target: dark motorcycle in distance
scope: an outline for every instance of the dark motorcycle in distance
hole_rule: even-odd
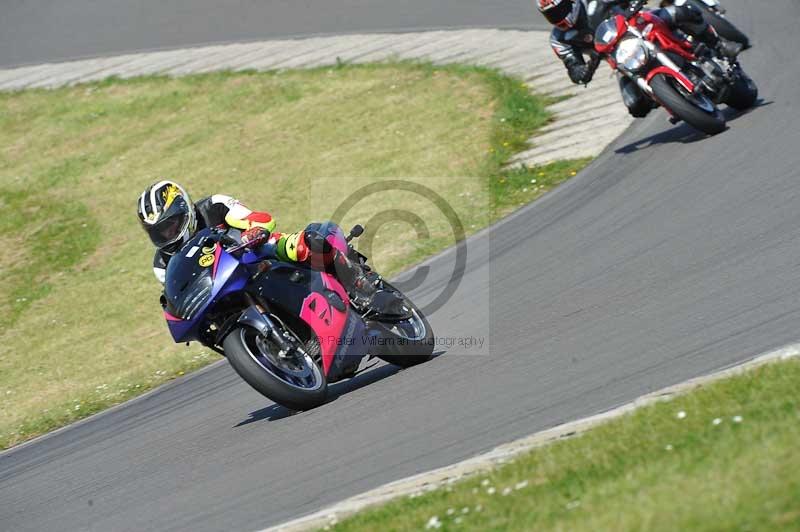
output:
[[[718,0],[663,0],[660,7],[666,7],[672,5],[680,6],[687,4],[693,5],[702,12],[705,20],[712,25],[721,37],[727,40],[742,44],[746,50],[751,47],[750,39],[726,17],[726,12],[724,8]]]
[[[409,367],[429,360],[433,354],[434,336],[430,325],[420,310],[405,296],[385,280],[380,280],[377,291],[366,308],[354,306],[342,284],[331,273],[316,270],[302,264],[282,262],[275,257],[274,246],[265,240],[241,245],[235,230],[203,229],[175,255],[168,264],[162,303],[170,332],[177,343],[197,341],[227,357],[234,370],[252,387],[273,401],[293,410],[307,410],[325,403],[328,384],[355,376],[362,358],[376,356],[401,367]],[[329,237],[332,246],[368,270],[367,258],[354,249],[350,242],[364,231],[357,225],[347,238],[336,226],[335,236]]]
[[[671,114],[673,122],[681,120],[700,131],[712,135],[723,132],[727,121],[717,105],[724,104],[738,110],[745,110],[755,105],[758,97],[757,85],[746,74],[737,60],[725,57],[702,44],[695,44],[686,36],[673,32],[667,24],[651,12],[643,10],[644,1],[631,2],[628,9],[607,19],[598,26],[595,35],[595,49],[619,74],[632,80],[651,101],[654,107],[662,106]]]

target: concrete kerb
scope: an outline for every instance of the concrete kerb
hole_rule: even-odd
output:
[[[227,70],[276,70],[290,68],[309,68],[351,62],[363,63],[373,60],[399,59],[429,61],[439,64],[459,63],[484,65],[521,78],[530,84],[535,92],[557,95],[576,93],[569,103],[569,113],[559,114],[565,103],[558,104],[553,122],[547,126],[548,132],[557,132],[560,128],[579,129],[582,122],[596,114],[583,114],[584,109],[597,108],[596,95],[609,89],[609,82],[600,80],[588,91],[576,91],[547,46],[547,32],[491,29],[465,29],[461,30],[438,30],[397,34],[357,34],[207,46],[184,49],[126,54],[122,56],[0,70],[0,90],[18,90],[26,88],[54,88],[113,77],[129,78],[141,75],[168,75],[175,76]],[[619,113],[620,118],[603,125],[603,134],[598,137],[610,142],[631,123],[620,100],[609,100],[608,113]],[[532,138],[530,143],[532,148],[513,158],[515,165],[544,164],[555,160],[550,149]],[[606,144],[598,146],[596,137],[591,143],[576,143],[568,155],[573,159],[596,155]]]

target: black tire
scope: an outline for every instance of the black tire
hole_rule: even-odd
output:
[[[750,42],[748,37],[726,18],[710,10],[700,2],[695,2],[702,10],[704,18],[717,32],[724,39],[742,44],[746,48],[750,48]]]
[[[730,92],[724,102],[730,107],[739,110],[746,110],[752,108],[756,103],[758,99],[758,88],[754,81],[741,71],[733,85]]]
[[[725,130],[726,126],[726,119],[715,106],[713,112],[706,111],[697,106],[680,93],[671,80],[663,74],[658,74],[651,80],[650,84],[656,98],[664,107],[668,109],[677,117],[696,129],[710,135],[715,135]]]
[[[254,359],[248,346],[252,335],[258,336],[258,332],[248,327],[238,327],[229,333],[223,342],[223,346],[226,357],[237,374],[258,392],[277,403],[287,408],[298,411],[309,410],[325,403],[327,396],[327,383],[324,374],[317,364],[312,360],[315,376],[319,378],[319,386],[314,389],[303,389],[293,386],[273,375]]]
[[[435,345],[435,336],[432,328],[427,319],[419,309],[410,299],[403,295],[406,305],[410,307],[425,327],[425,331],[424,338],[417,341],[411,341],[402,337],[398,336],[391,331],[391,323],[376,322],[386,331],[386,335],[391,335],[399,339],[399,343],[390,347],[393,351],[398,349],[402,351],[398,353],[382,353],[377,356],[382,359],[391,364],[404,368],[412,367],[428,361],[433,358],[433,352]],[[398,290],[384,281],[384,287],[398,291]]]

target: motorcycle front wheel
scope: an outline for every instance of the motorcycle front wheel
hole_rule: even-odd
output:
[[[272,340],[251,327],[244,326],[237,328],[230,332],[223,342],[223,346],[226,357],[237,374],[258,392],[277,403],[292,410],[301,411],[312,409],[325,403],[327,395],[327,384],[325,376],[313,356],[314,347],[319,347],[316,339],[307,342],[303,354],[297,350],[289,356],[280,356],[280,350]]]
[[[675,116],[696,129],[709,135],[715,135],[724,131],[726,127],[726,122],[725,118],[712,102],[703,96],[698,97],[691,94],[683,88],[679,89],[676,82],[662,74],[658,74],[649,82],[657,100]],[[702,102],[697,98],[705,98]]]
[[[383,329],[384,335],[396,341],[389,343],[390,347],[380,354],[380,358],[391,364],[404,368],[415,366],[431,360],[435,344],[435,337],[432,327],[420,309],[407,297],[388,283],[383,280],[381,289],[394,291],[402,297],[403,305],[410,310],[408,318],[387,321],[376,320],[376,325]]]

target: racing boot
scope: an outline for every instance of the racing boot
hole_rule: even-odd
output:
[[[744,48],[742,44],[726,40],[720,37],[714,28],[710,25],[706,24],[705,29],[696,36],[698,40],[712,49],[717,51],[720,55],[729,59],[735,59]]]
[[[365,271],[362,267],[351,260],[343,252],[337,251],[334,260],[334,266],[337,276],[342,282],[351,297],[351,301],[359,310],[366,310],[369,306],[380,284],[381,278],[375,271]]]
[[[728,41],[724,39],[719,38],[716,49],[721,55],[730,59],[734,59],[744,50],[744,45],[733,41]]]

